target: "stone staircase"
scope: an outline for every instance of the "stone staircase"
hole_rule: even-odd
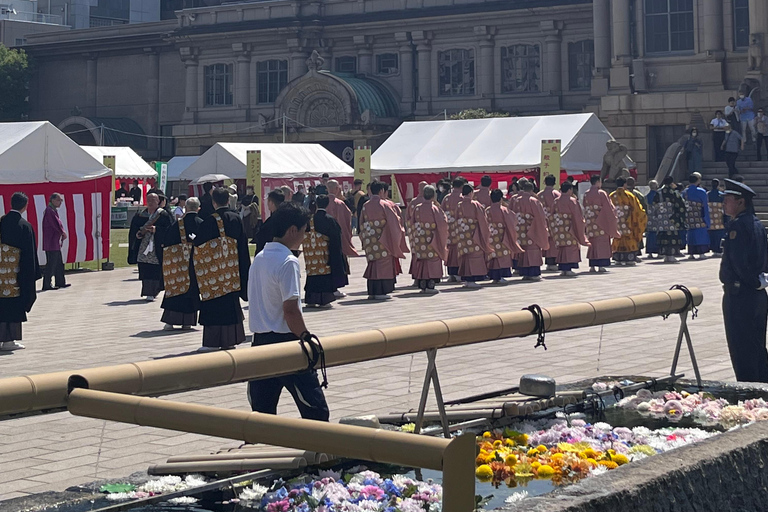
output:
[[[768,227],[768,161],[763,150],[763,161],[756,161],[756,152],[754,144],[748,142],[744,150],[739,155],[736,166],[739,172],[744,178],[744,182],[754,190],[759,195],[754,201],[756,213],[763,223]],[[714,178],[722,180],[728,177],[728,170],[725,162],[704,161],[702,166],[703,186],[709,190],[710,180]]]

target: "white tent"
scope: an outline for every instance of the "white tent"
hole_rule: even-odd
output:
[[[80,146],[99,162],[103,162],[104,156],[115,156],[115,174],[118,179],[131,178],[139,179],[158,178],[157,172],[134,151],[129,147],[103,146]]]
[[[168,166],[168,181],[180,181],[182,172],[188,168],[193,163],[200,157],[198,156],[175,156],[170,159],[167,164]]]
[[[69,183],[95,179],[110,173],[101,162],[97,162],[66,135],[48,121],[34,122],[0,123],[0,184],[31,184],[52,182],[61,183]]]
[[[318,178],[324,173],[328,173],[331,178],[353,177],[353,169],[319,144],[244,143],[217,143],[181,173],[180,179],[192,180],[207,174],[224,174],[233,179],[246,179],[246,151],[261,150],[262,178],[292,179],[303,178]]]
[[[404,122],[372,156],[372,174],[379,175],[418,173],[503,172],[535,168],[541,164],[541,140],[561,139],[561,167],[572,174],[580,174],[585,171],[599,171],[602,166],[602,158],[606,150],[606,142],[614,139],[595,114],[570,114],[562,115],[439,121]],[[634,167],[634,163],[627,158],[627,167]]]

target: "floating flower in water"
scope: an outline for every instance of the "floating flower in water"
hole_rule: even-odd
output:
[[[477,467],[476,471],[476,475],[479,480],[484,481],[490,481],[493,477],[494,473],[489,464],[484,464]]]
[[[152,479],[137,487],[133,491],[127,492],[111,493],[107,495],[107,499],[113,501],[122,501],[143,498],[180,491],[203,485],[207,482],[201,475],[188,475],[183,479],[178,476],[165,476]]]
[[[537,472],[538,476],[546,478],[555,474],[555,472],[554,468],[548,465],[542,465],[538,468]]]
[[[174,498],[168,500],[168,503],[172,505],[191,505],[197,503],[199,500],[196,498],[189,496],[184,496],[180,497]]]
[[[528,492],[526,491],[520,491],[512,494],[505,499],[505,503],[509,504],[513,503],[517,503],[523,500],[528,497]]]

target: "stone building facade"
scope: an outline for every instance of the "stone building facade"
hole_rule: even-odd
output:
[[[757,96],[768,67],[763,56],[768,30],[767,0],[274,0],[242,2],[177,11],[177,20],[30,36],[26,48],[38,63],[30,94],[33,119],[50,119],[81,143],[130,144],[150,158],[200,154],[217,141],[318,141],[345,158],[356,145],[378,146],[403,120],[439,118],[467,108],[507,111],[517,115],[594,111],[629,149],[642,177],[657,166],[664,149],[690,125],[706,125],[713,114],[744,83]]]

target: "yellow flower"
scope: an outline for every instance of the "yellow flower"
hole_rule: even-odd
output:
[[[533,457],[537,456],[539,452],[534,448],[528,450],[527,455],[529,457]]]
[[[493,442],[493,446],[496,448],[498,448],[502,446],[503,442],[500,440],[496,440]]]
[[[536,449],[539,453],[543,453],[547,451],[547,450],[546,446],[542,445],[538,445],[536,448]]]
[[[529,438],[527,434],[519,434],[521,435],[515,437],[515,441],[518,445],[525,446],[529,443],[528,442]]]
[[[488,481],[492,479],[493,475],[493,471],[489,465],[485,464],[480,466],[476,470],[476,477],[482,481]]]
[[[559,443],[557,448],[564,452],[574,452],[578,451],[576,447],[569,443]]]
[[[585,455],[587,459],[597,459],[599,456],[598,452],[591,448],[584,450],[583,454]]]
[[[518,461],[517,457],[513,454],[509,454],[505,459],[505,464],[511,467],[515,466],[516,465]]]
[[[603,460],[598,462],[598,464],[607,468],[608,469],[615,469],[619,466],[616,462],[608,460]]]
[[[562,460],[564,456],[562,453],[556,453],[551,456],[551,458],[552,460],[557,461]]]
[[[482,435],[483,438],[491,438],[492,436],[491,432],[489,431],[485,431]]]
[[[475,462],[476,462],[476,465],[479,466],[485,464],[486,460],[486,456],[482,455],[478,455]]]
[[[508,438],[504,440],[504,443],[506,446],[513,447],[516,445],[515,441],[509,438]]]
[[[542,464],[538,461],[534,461],[531,465],[532,468],[536,469],[542,466]]]
[[[650,456],[657,454],[656,450],[652,447],[648,445],[637,445],[630,448],[630,453],[641,453]]]
[[[551,476],[555,474],[555,472],[554,468],[548,465],[543,465],[538,468],[537,473],[539,477],[547,477]]]
[[[595,467],[599,464],[598,463],[594,458],[590,458],[586,459],[588,463],[589,463],[594,467]]]
[[[616,454],[611,456],[611,460],[616,463],[620,466],[629,463],[629,460],[627,456],[623,454]]]
[[[577,453],[578,458],[583,460],[588,458],[584,451]]]

